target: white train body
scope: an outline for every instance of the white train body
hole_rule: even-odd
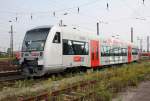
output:
[[[32,29],[28,31],[27,32],[24,39],[22,47],[22,57],[20,62],[21,62],[23,70],[25,74],[25,75],[34,76],[41,76],[45,74],[46,73],[53,72],[57,72],[69,68],[81,66],[84,68],[100,68],[101,66],[108,65],[126,63],[138,60],[138,54],[137,47],[130,43],[123,42],[119,40],[114,39],[110,39],[104,40],[105,39],[100,39],[100,37],[93,33],[86,33],[70,27],[64,26],[42,26],[44,27],[39,27]]]

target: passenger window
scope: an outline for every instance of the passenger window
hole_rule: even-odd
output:
[[[105,55],[105,49],[103,45],[101,48],[101,56],[104,57]]]
[[[88,55],[89,54],[89,50],[88,43],[86,42],[71,40],[63,39],[63,55]]]
[[[72,41],[68,40],[65,40],[64,38],[63,43],[63,55],[74,55],[74,51],[72,45]]]
[[[53,43],[61,43],[61,41],[60,32],[56,32],[55,37],[54,35]]]

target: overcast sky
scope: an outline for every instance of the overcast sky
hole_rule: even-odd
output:
[[[150,37],[150,0],[145,0],[145,4],[142,3],[143,0],[0,0],[0,51],[6,50],[9,46],[10,33],[8,33],[10,30],[10,25],[13,24],[14,34],[14,42],[15,50],[19,49],[21,46],[22,41],[26,31],[31,28],[38,26],[45,25],[53,25],[58,24],[61,18],[65,24],[71,26],[75,26],[83,30],[90,31],[92,35],[96,33],[96,24],[99,20],[100,24],[100,33],[101,37],[103,37],[108,38],[116,35],[120,35],[119,39],[123,40],[127,40],[130,41],[130,28],[133,27],[134,29],[134,41],[137,45],[137,36],[141,37],[144,39],[143,43],[144,47],[146,43],[146,36],[149,35]],[[80,10],[78,14],[77,10],[78,6]],[[53,12],[55,12],[55,17],[53,16]],[[109,6],[107,10],[107,2]],[[12,22],[11,24],[9,21],[10,19]],[[17,21],[15,21],[15,20],[17,16]],[[67,13],[67,15],[63,14]],[[31,16],[32,14],[32,18],[31,20]]]

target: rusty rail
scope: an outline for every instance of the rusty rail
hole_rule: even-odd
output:
[[[9,81],[16,80],[24,78],[21,74],[21,71],[17,65],[13,65],[10,60],[9,62],[8,60],[6,61],[7,60],[3,61],[0,61],[0,82]]]
[[[96,96],[96,94],[94,90],[96,87],[96,85],[98,81],[96,80],[92,80],[90,81],[82,81],[75,84],[72,84],[72,86],[64,88],[64,89],[57,90],[53,91],[50,93],[51,92],[46,92],[33,97],[27,97],[29,98],[21,97],[23,96],[18,97],[18,101],[80,101],[84,99],[89,99],[94,98],[90,96]]]
[[[10,61],[6,60],[8,61],[4,60],[6,61],[2,60],[4,61],[0,61],[0,72],[9,71],[15,71],[19,69],[19,66],[15,65]]]

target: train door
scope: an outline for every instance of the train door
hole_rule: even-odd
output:
[[[132,47],[130,46],[128,46],[128,62],[131,62],[132,58]]]
[[[93,40],[91,40],[90,43],[90,49],[91,63],[91,67],[94,67],[99,66],[100,61],[99,58],[99,41]]]
[[[60,32],[56,32],[56,33],[53,40],[53,44],[52,48],[53,46],[52,53],[52,57],[51,55],[52,59],[52,63],[50,64],[58,65],[62,64],[62,46],[61,37],[61,33]]]

